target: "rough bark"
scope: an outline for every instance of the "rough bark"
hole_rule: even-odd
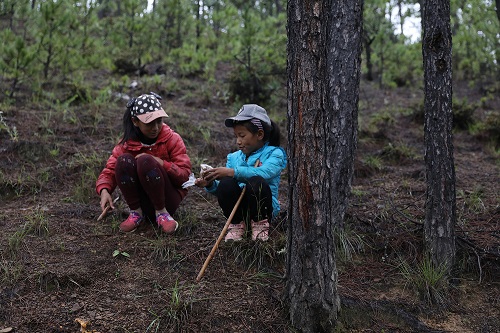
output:
[[[455,176],[453,152],[452,123],[452,59],[451,55],[452,43],[450,24],[450,0],[425,0],[423,4],[422,20],[423,30],[423,42],[422,46],[424,67],[425,93],[424,101],[425,115],[424,129],[425,133],[425,147],[426,181],[427,190],[426,197],[426,218],[424,228],[424,238],[426,250],[435,265],[443,265],[450,268],[454,261],[455,255],[455,239],[454,230],[456,218]]]
[[[290,319],[293,326],[302,332],[330,332],[334,330],[340,305],[337,289],[337,273],[335,259],[334,226],[342,227],[352,180],[357,131],[357,111],[359,95],[362,1],[318,1],[288,0],[288,97],[289,213],[286,296],[290,307]]]

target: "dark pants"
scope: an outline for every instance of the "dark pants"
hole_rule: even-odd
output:
[[[174,214],[183,199],[180,194],[172,184],[169,177],[163,167],[150,155],[144,155],[136,159],[130,154],[124,154],[117,159],[117,163],[115,169],[115,175],[118,185],[129,208],[133,210],[142,208],[144,214],[154,221],[155,214],[155,210],[160,210],[166,208],[170,214]]]
[[[273,210],[272,201],[272,193],[270,187],[261,176],[250,177],[247,184],[244,196],[231,222],[238,223],[252,219],[254,221],[259,221],[266,218],[271,219]],[[226,218],[229,217],[242,191],[236,180],[231,177],[225,177],[221,179],[216,192],[216,196]]]

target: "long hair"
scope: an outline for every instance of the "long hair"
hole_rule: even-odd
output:
[[[139,136],[139,129],[135,126],[134,125],[132,121],[131,110],[128,106],[123,116],[123,136],[119,143],[120,144],[122,144],[131,139],[134,140],[138,140]]]
[[[275,122],[271,120],[271,125],[259,120],[261,122],[264,133],[264,139],[263,137],[264,142],[269,142],[269,145],[279,147],[280,145],[280,130],[278,126]],[[245,121],[238,122],[238,124],[242,125],[249,130],[252,134],[256,134],[258,132],[259,128],[249,120]]]

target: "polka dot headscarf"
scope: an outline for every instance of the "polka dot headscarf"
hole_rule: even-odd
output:
[[[161,104],[156,96],[147,94],[143,94],[135,99],[134,103],[131,110],[131,115],[135,117],[142,115],[146,113],[151,112],[158,110],[162,108]]]

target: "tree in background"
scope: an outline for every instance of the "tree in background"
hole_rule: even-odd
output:
[[[0,71],[5,79],[10,80],[10,85],[8,88],[2,89],[3,95],[7,96],[10,98],[14,97],[15,93],[20,85],[29,80],[35,73],[32,65],[37,55],[36,49],[34,47],[26,45],[24,39],[18,36],[15,36],[11,30],[5,30],[0,33],[0,37],[3,42],[0,48]]]
[[[53,0],[42,3],[40,8],[41,14],[38,18],[38,25],[39,29],[36,31],[36,35],[38,43],[38,56],[39,60],[42,64],[43,70],[43,77],[45,80],[49,77],[50,71],[55,70],[60,63],[63,53],[67,52],[65,43],[68,39],[67,23],[71,20],[71,12],[64,1],[55,1]]]
[[[158,0],[153,8],[152,14],[153,16],[152,25],[150,28],[153,35],[155,34],[154,28],[158,31],[158,36],[152,48],[158,48],[154,54],[166,56],[172,49],[181,47],[183,42],[183,31],[185,31],[182,22],[189,22],[186,18],[188,11],[183,8],[180,0]],[[154,57],[157,59],[161,59],[163,57]]]
[[[288,144],[289,166],[289,191],[287,245],[287,277],[286,292],[292,325],[303,332],[334,332],[340,304],[337,288],[337,274],[335,254],[334,229],[343,227],[343,221],[350,192],[357,135],[357,119],[361,58],[362,20],[362,1],[330,1],[311,3],[301,0],[289,0],[288,5],[288,69]]]
[[[375,79],[374,65],[378,66],[376,72],[377,72],[380,84],[382,84],[384,73],[384,65],[385,55],[393,43],[396,39],[391,22],[387,18],[387,5],[385,0],[371,0],[366,2],[364,6],[363,23],[363,43],[365,55],[365,65],[367,69],[367,78],[370,82]],[[375,55],[375,64],[371,55]],[[387,40],[392,39],[392,42]]]
[[[286,18],[284,14],[270,14],[279,11],[269,10],[269,6],[259,6],[253,7],[244,1],[238,8],[239,17],[237,22],[243,22],[231,36],[237,37],[231,41],[233,60],[238,61],[229,79],[231,93],[240,101],[246,103],[251,102],[261,104],[267,104],[276,89],[280,90],[284,87],[278,84],[274,88],[272,81],[278,81],[285,76],[285,59],[283,51],[286,47],[286,41],[285,24]]]
[[[453,44],[453,71],[455,76],[460,79],[471,80],[482,80],[487,79],[491,76],[499,78],[500,73],[500,68],[498,64],[500,61],[500,39],[499,35],[500,27],[499,21],[493,15],[495,11],[493,1],[478,0],[474,1],[455,0],[451,2],[451,20]]]
[[[419,81],[422,74],[421,48],[420,43],[411,41],[412,36],[407,32],[408,36],[404,36],[404,23],[408,17],[419,17],[414,1],[399,1],[369,0],[364,2],[363,27],[363,38],[364,56],[363,60],[364,72],[369,81],[377,80],[380,86],[387,88],[410,86]],[[396,28],[400,29],[399,34],[396,33]]]
[[[454,263],[456,250],[454,229],[456,221],[456,208],[455,175],[453,152],[452,123],[453,119],[452,108],[452,41],[450,23],[450,0],[426,0],[423,5],[422,12],[423,40],[422,46],[424,70],[424,96],[425,122],[424,127],[425,141],[426,183],[427,187],[426,198],[426,214],[424,226],[424,234],[425,250],[435,266],[449,270]]]
[[[116,0],[60,1],[6,0],[0,2],[0,25],[2,33],[12,33],[22,40],[22,44],[9,37],[2,38],[3,48],[12,50],[21,46],[29,53],[38,49],[37,58],[16,67],[3,66],[0,72],[3,91],[11,89],[40,92],[40,82],[62,82],[68,78],[77,82],[89,68],[108,70],[124,74],[123,80],[132,75],[141,75],[152,71],[142,71],[144,65],[152,65],[179,76],[198,76],[215,81],[215,68],[222,63],[232,69],[227,91],[232,101],[253,99],[262,103],[274,103],[273,97],[283,91],[286,65],[286,24],[285,1],[203,0],[156,0],[148,4],[147,0]],[[417,0],[365,0],[363,45],[364,49],[363,72],[386,88],[416,85],[422,75],[421,43],[411,38],[405,23],[418,18]],[[500,29],[493,0],[452,0],[451,7],[454,46],[453,59],[453,73],[456,78],[469,80],[472,84],[497,82],[499,45],[497,33]],[[11,51],[4,61],[12,62]]]
[[[38,82],[40,69],[36,62],[37,54],[37,45],[29,42],[32,38],[30,31],[33,30],[34,17],[28,5],[29,1],[25,1],[16,3],[7,1],[3,3],[1,7],[1,15],[7,19],[7,23],[0,31],[0,38],[1,42],[0,47],[0,82],[5,82],[0,97],[4,97],[13,98],[18,88],[27,82]]]
[[[496,8],[496,12],[499,23],[500,21],[500,0],[495,0]]]

